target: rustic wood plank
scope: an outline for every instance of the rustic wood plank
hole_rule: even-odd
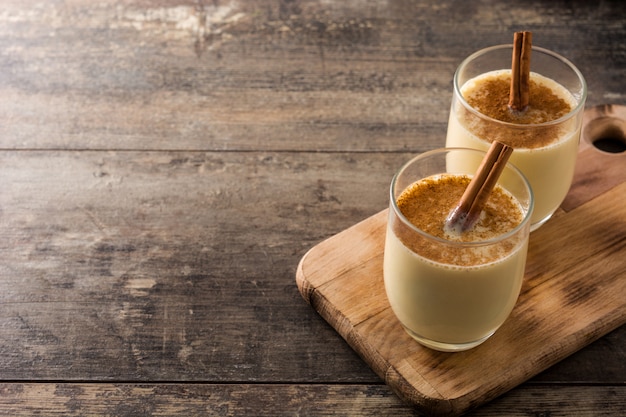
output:
[[[418,416],[418,412],[400,401],[385,385],[240,384],[132,384],[124,383],[96,384],[59,382],[55,383],[0,383],[0,414],[17,417],[37,415],[56,416],[86,416],[105,415],[113,417],[134,417],[142,415],[161,416],[222,416],[245,415],[265,416],[288,415],[325,416],[379,416],[382,408],[387,416]],[[509,416],[515,417],[561,415],[574,415],[584,417],[617,416],[626,412],[626,387],[537,385],[527,384],[466,415],[470,417]]]
[[[5,152],[0,152],[0,176],[5,180],[0,193],[0,277],[0,321],[3,332],[0,360],[3,378],[162,380],[249,380],[374,381],[379,380],[340,339],[302,300],[292,280],[298,260],[311,246],[387,206],[387,188],[393,171],[410,156],[403,154],[358,154],[151,152]],[[569,368],[548,376],[549,380],[622,381],[625,331],[621,331],[580,360],[581,371]],[[614,359],[596,364],[596,355]],[[228,208],[237,205],[237,213]]]
[[[309,379],[372,380],[374,376],[341,341],[331,348],[327,338],[341,340],[309,311],[296,290],[293,276],[299,257],[316,242],[385,205],[387,183],[402,155],[317,154],[114,152],[0,152],[0,175],[4,180],[0,197],[0,277],[0,321],[4,336],[0,340],[2,378],[173,380],[240,380]],[[346,370],[344,376],[337,375],[338,367]],[[335,359],[324,359],[329,350]]]
[[[626,12],[614,3],[597,4],[581,1],[562,3],[538,2],[531,8],[505,1],[483,6],[441,1],[436,7],[428,3],[359,1],[333,3],[317,1],[194,2],[179,0],[152,3],[110,0],[97,3],[81,0],[69,3],[5,2],[0,20],[0,73],[0,120],[11,120],[0,127],[0,148],[259,150],[419,151],[443,145],[451,96],[451,79],[459,61],[477,49],[499,43],[510,43],[512,33],[522,25],[534,29],[536,44],[558,51],[579,65],[589,84],[589,106],[609,102],[626,103],[621,80],[626,59],[624,19]]]

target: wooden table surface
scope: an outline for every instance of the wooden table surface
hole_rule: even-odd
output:
[[[313,415],[407,416],[419,413],[401,401],[299,294],[294,277],[298,262],[310,247],[385,208],[390,177],[412,155],[444,145],[454,71],[463,58],[482,47],[511,42],[514,30],[532,30],[535,44],[561,53],[575,63],[588,80],[588,106],[626,103],[626,8],[620,0],[506,2],[502,1],[252,0],[81,0],[61,1],[1,0],[0,15],[0,415],[90,416]],[[622,326],[513,390],[470,413],[475,416],[609,416],[626,414],[626,328]]]

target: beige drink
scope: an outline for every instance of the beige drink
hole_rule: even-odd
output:
[[[528,185],[519,172],[511,168],[507,174],[510,182],[515,171],[525,187],[515,186],[516,196],[498,185],[490,196],[476,225],[470,230],[461,234],[450,234],[444,227],[445,218],[459,200],[470,180],[470,175],[445,173],[444,168],[406,186],[403,176],[407,172],[415,174],[409,165],[397,175],[392,186],[392,199],[386,237],[383,269],[386,294],[394,313],[410,335],[423,345],[439,350],[454,351],[469,349],[483,342],[499,328],[512,311],[520,291],[525,266],[532,199]],[[441,157],[443,168],[449,160],[469,156],[468,160],[477,159],[478,150],[443,150],[421,155],[426,160]],[[468,172],[475,170],[474,166],[467,168]]]
[[[493,140],[498,140],[516,149],[509,161],[519,168],[528,179],[535,194],[535,207],[531,223],[532,231],[548,220],[564,199],[570,187],[574,172],[582,123],[582,113],[586,96],[586,85],[582,76],[572,64],[555,54],[540,48],[534,48],[530,66],[538,69],[530,74],[530,102],[528,108],[522,112],[512,111],[507,107],[511,72],[506,66],[510,65],[511,47],[501,46],[480,51],[462,63],[455,75],[455,92],[449,119],[446,147],[465,147],[487,150]]]
[[[386,248],[389,254],[385,257],[384,275],[398,277],[385,281],[387,294],[395,314],[406,329],[414,336],[448,344],[465,344],[469,341],[480,341],[491,335],[506,319],[515,305],[521,286],[527,249],[525,245],[518,248],[516,252],[499,261],[472,267],[453,266],[435,263],[408,250],[393,233],[388,233],[386,239]]]

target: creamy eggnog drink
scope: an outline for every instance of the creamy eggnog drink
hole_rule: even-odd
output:
[[[521,173],[509,164],[505,169],[509,190],[498,184],[491,193],[475,225],[463,233],[451,232],[444,227],[446,218],[467,187],[479,161],[472,167],[448,172],[448,161],[457,159],[474,160],[485,152],[467,149],[446,149],[425,153],[412,160],[399,171],[392,182],[389,218],[386,234],[383,272],[386,293],[393,311],[408,333],[422,345],[441,351],[461,351],[477,346],[491,336],[510,314],[518,298],[523,278],[528,242],[530,213],[533,203],[529,185]]]
[[[510,162],[519,168],[528,179],[535,195],[535,207],[531,223],[532,231],[548,220],[565,198],[572,181],[578,149],[586,91],[586,84],[580,72],[568,61],[554,53],[540,48],[533,47],[530,77],[529,103],[525,111],[515,111],[508,107],[511,72],[510,68],[512,47],[505,45],[482,50],[465,60],[454,75],[454,95],[449,119],[446,147],[465,147],[486,150],[492,141],[497,140],[515,148]]]

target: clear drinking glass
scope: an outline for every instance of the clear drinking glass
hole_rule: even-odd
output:
[[[533,47],[531,57],[531,80],[537,80],[548,86],[570,103],[571,111],[553,121],[534,124],[518,124],[501,121],[485,115],[470,105],[465,98],[466,88],[478,88],[488,90],[484,81],[480,81],[485,75],[511,71],[513,45],[500,45],[481,50],[470,56],[461,63],[454,76],[454,90],[445,147],[463,147],[487,150],[494,139],[516,148],[509,161],[518,167],[528,179],[535,195],[535,207],[531,223],[531,231],[536,229],[548,220],[564,200],[571,185],[577,156],[587,89],[586,83],[581,73],[570,61],[555,53],[539,47]],[[508,100],[508,89],[505,96]]]
[[[440,351],[459,351],[473,348],[486,340],[501,326],[512,310],[519,295],[523,278],[528,244],[530,220],[534,198],[528,182],[520,171],[508,162],[497,183],[512,196],[519,206],[515,206],[521,216],[521,222],[502,234],[480,240],[460,242],[436,236],[417,227],[404,216],[398,206],[398,198],[412,183],[443,174],[473,176],[486,152],[470,149],[440,149],[422,154],[405,164],[393,178],[390,189],[390,206],[384,253],[384,281],[386,293],[393,311],[408,333],[421,344]],[[430,201],[417,201],[415,215],[428,217]],[[436,198],[445,198],[445,194],[435,190]]]

